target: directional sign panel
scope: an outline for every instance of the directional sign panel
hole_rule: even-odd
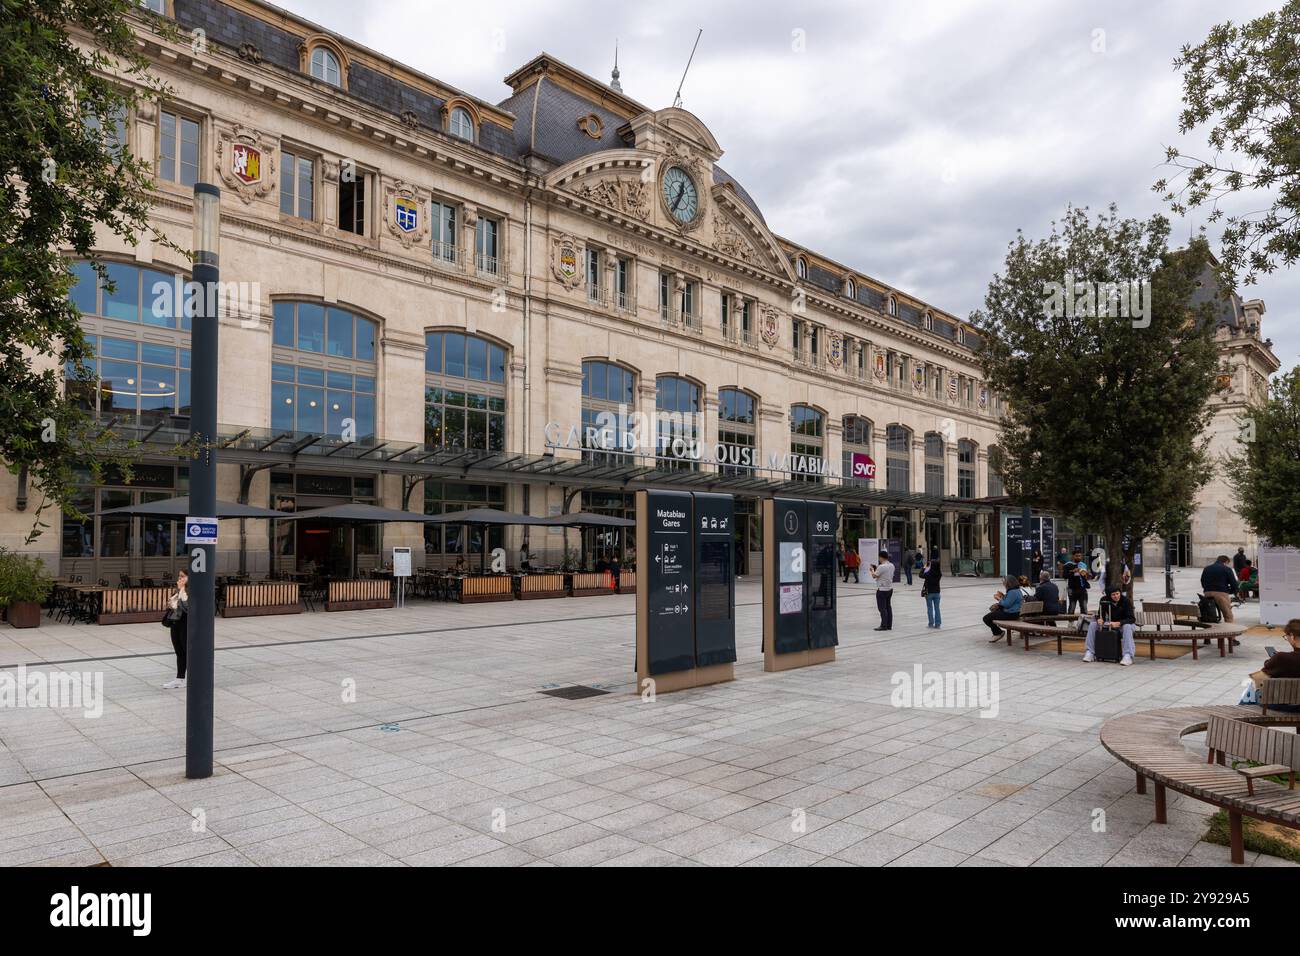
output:
[[[778,564],[775,579],[777,613],[775,619],[774,650],[778,654],[805,650],[809,647],[807,609],[808,557],[806,548],[807,534],[807,502],[799,499],[774,498],[774,531]]]
[[[644,537],[637,535],[644,544],[638,549],[647,565],[647,654],[648,672],[652,675],[689,669],[696,666],[692,616],[695,603],[693,566],[694,550],[693,503],[691,493],[652,491],[648,493]]]
[[[187,516],[185,520],[185,544],[209,544],[216,545],[218,536],[218,525],[216,517],[207,517]]]
[[[838,644],[837,629],[835,536],[837,519],[835,503],[827,501],[809,501],[807,505],[809,569],[809,583],[808,606],[809,622],[808,631],[809,645],[814,648],[833,647]]]
[[[735,546],[734,529],[734,499],[731,495],[694,493],[695,563],[695,638],[697,667],[736,662],[735,635],[733,555]]]

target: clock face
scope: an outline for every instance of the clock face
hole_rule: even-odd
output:
[[[699,209],[699,197],[695,183],[688,173],[678,165],[667,170],[664,175],[662,185],[664,201],[669,212],[674,218],[683,223],[688,223],[695,219]]]

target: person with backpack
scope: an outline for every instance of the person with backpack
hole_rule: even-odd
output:
[[[1237,579],[1230,565],[1230,558],[1226,555],[1219,555],[1214,562],[1203,570],[1200,582],[1204,597],[1215,602],[1224,621],[1230,623],[1234,621],[1232,605],[1232,599],[1237,593]]]
[[[1081,552],[1075,551],[1073,560],[1065,565],[1068,602],[1068,614],[1074,614],[1077,606],[1080,614],[1088,615],[1088,606],[1089,576],[1086,565],[1083,560]]]
[[[1110,631],[1117,630],[1121,631],[1121,642],[1122,656],[1119,662],[1122,666],[1132,665],[1135,652],[1135,615],[1132,603],[1117,582],[1098,603],[1097,617],[1090,622],[1085,642],[1084,662],[1092,662],[1096,660],[1096,643],[1099,629]]]
[[[855,584],[860,582],[860,575],[861,558],[859,552],[854,549],[850,549],[845,552],[845,562],[844,583],[848,583],[848,578],[851,573]]]

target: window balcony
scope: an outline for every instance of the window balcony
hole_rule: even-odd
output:
[[[500,264],[497,257],[478,253],[475,258],[475,265],[477,273],[482,276],[500,276]]]
[[[615,291],[614,296],[614,302],[616,309],[622,312],[634,313],[636,309],[635,299],[625,291]]]
[[[703,335],[703,324],[702,317],[691,313],[683,313],[681,316],[681,322],[682,326],[685,330],[694,334]]]
[[[587,289],[587,298],[588,302],[599,306],[606,307],[610,304],[608,292],[603,287],[598,285],[594,286],[589,285]]]
[[[463,268],[464,263],[462,250],[454,243],[443,242],[438,240],[433,240],[432,245],[433,260],[435,264],[450,268]]]

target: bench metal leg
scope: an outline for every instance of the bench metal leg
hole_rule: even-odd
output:
[[[1194,661],[1199,659],[1199,643],[1197,640],[1193,639],[1191,643],[1192,647],[1192,652]]]
[[[1230,811],[1228,811],[1230,827],[1230,844],[1231,862],[1237,864],[1244,864],[1244,846],[1242,816],[1239,812]]]
[[[1154,792],[1155,822],[1159,824],[1167,824],[1167,819],[1166,792],[1164,784],[1159,783],[1155,783]]]
[[[1149,641],[1149,660],[1156,660],[1156,642],[1154,638]]]
[[[1224,639],[1220,638],[1218,640],[1218,647],[1221,659],[1226,656],[1225,651]]]
[[[1146,793],[1146,777],[1140,772],[1136,772],[1136,790],[1137,794],[1142,795]]]

